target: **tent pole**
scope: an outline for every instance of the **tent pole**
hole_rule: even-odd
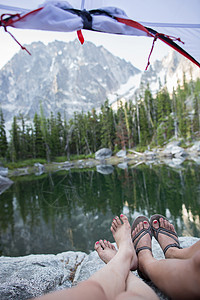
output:
[[[81,6],[81,10],[84,10],[85,6],[85,0],[82,0]]]

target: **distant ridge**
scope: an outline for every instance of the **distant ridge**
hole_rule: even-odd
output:
[[[200,69],[189,61],[177,53],[172,51],[161,61],[157,61],[149,66],[148,71],[141,72],[130,63],[113,55],[102,46],[97,47],[92,42],[86,42],[83,46],[77,40],[67,43],[59,41],[55,41],[46,45],[41,42],[35,42],[28,46],[32,56],[28,55],[22,51],[15,55],[0,71],[0,105],[2,109],[6,123],[7,131],[11,126],[12,120],[14,115],[22,114],[26,117],[32,119],[35,113],[40,111],[40,104],[42,105],[45,116],[50,116],[51,110],[55,115],[58,111],[68,119],[73,117],[74,112],[86,112],[94,108],[98,110],[107,98],[111,104],[113,108],[117,108],[116,100],[125,102],[130,99],[134,102],[135,96],[139,91],[141,86],[146,87],[147,83],[154,94],[162,87],[166,86],[170,94],[176,88],[178,83],[182,84],[184,72],[187,81],[200,77]]]

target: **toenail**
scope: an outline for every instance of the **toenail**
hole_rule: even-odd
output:
[[[115,219],[114,217],[113,222]]]
[[[97,241],[96,244],[99,244],[99,241]]]
[[[106,242],[105,238],[104,241],[105,242]]]
[[[156,224],[159,222],[156,220],[154,220],[153,223]]]
[[[142,223],[146,224],[149,222],[145,221]]]
[[[123,217],[123,214],[121,214],[120,217]]]

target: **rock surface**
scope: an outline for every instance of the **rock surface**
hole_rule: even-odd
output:
[[[13,184],[13,181],[8,178],[5,177],[0,175],[0,194],[1,194]]]
[[[190,151],[199,153],[200,151],[200,141],[196,141],[193,146],[189,149]]]
[[[175,146],[171,144],[168,144],[164,150],[163,149],[163,154],[167,156],[171,156],[177,158],[184,157],[188,155],[184,149],[179,146]]]
[[[27,56],[24,51],[20,51],[9,61],[5,67],[0,70],[0,96],[4,117],[7,125],[11,124],[14,115],[22,114],[29,116],[32,120],[36,112],[39,113],[40,109],[40,102],[42,101],[44,116],[50,116],[52,110],[55,115],[59,112],[65,115],[67,120],[73,118],[74,112],[86,112],[90,111],[94,108],[100,108],[110,94],[114,94],[135,75],[142,73],[130,63],[113,55],[102,46],[96,47],[92,42],[85,42],[83,46],[76,40],[68,43],[59,41],[55,41],[45,45],[41,42],[35,42],[28,46],[31,56]]]
[[[43,165],[39,163],[35,163],[34,166],[36,168],[35,175],[37,176],[41,176],[39,175],[43,174],[44,170],[44,166]]]
[[[113,173],[114,169],[115,168],[111,165],[97,165],[96,168],[97,172],[98,172],[104,175],[108,175],[112,173]]]
[[[8,174],[8,168],[0,167],[0,175],[3,176],[7,176]]]
[[[73,252],[69,251],[55,255],[50,254],[46,255],[32,255],[21,257],[0,257],[0,300],[23,300],[38,296],[49,292],[71,287],[84,280],[86,280],[95,272],[104,266],[104,264],[100,259],[95,251],[93,251],[88,255],[82,252]],[[183,248],[190,246],[200,239],[197,238],[189,237],[180,237],[180,243]],[[156,259],[164,258],[163,253],[155,239],[153,239],[153,254]],[[152,283],[148,283],[156,292],[161,299],[168,299],[165,295],[160,292]],[[133,273],[137,276],[137,270]]]
[[[119,150],[121,151],[117,152],[116,156],[119,157],[125,158],[127,153],[126,150]]]
[[[122,162],[124,163],[120,163],[116,166],[119,168],[124,170],[127,169],[128,169],[128,163],[126,162]]]
[[[95,159],[99,160],[103,160],[107,158],[110,158],[112,155],[112,150],[111,150],[107,148],[103,148],[99,150],[95,153]]]

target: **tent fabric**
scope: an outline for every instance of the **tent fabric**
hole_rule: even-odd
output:
[[[76,31],[84,28],[84,23],[83,18],[74,12],[69,10],[73,8],[68,2],[63,2],[62,4],[53,2],[48,2],[39,10],[37,9],[31,12],[23,14],[20,19],[18,16],[9,20],[7,24],[5,23],[6,26],[11,26],[16,28],[27,29],[47,30],[54,31],[61,31],[67,32]],[[91,11],[92,19],[92,25],[91,30],[103,32],[119,34],[141,36],[139,35],[148,36],[147,32],[140,30],[136,28],[130,27],[122,23],[120,23],[115,19],[111,16],[118,18],[128,18],[124,11],[120,9],[113,7],[106,7],[104,8],[99,8],[98,10],[106,13],[109,15],[101,14],[93,14]]]
[[[41,4],[42,9],[27,14],[27,11],[23,11],[22,15],[25,14],[25,17],[21,19],[16,18],[11,21],[9,25],[18,28],[64,31],[79,31],[84,28],[90,29],[103,32],[121,34],[141,36],[153,36],[147,32],[141,28],[146,28],[150,27],[153,31],[169,36],[179,38],[185,43],[180,45],[183,50],[187,52],[197,61],[197,66],[200,61],[200,0],[170,0],[166,1],[162,0],[144,0],[140,1],[134,0],[85,0],[53,1],[47,0],[45,4]],[[68,9],[76,9],[97,10],[101,9],[111,15],[111,17],[105,14],[92,14],[92,28],[88,28],[85,24],[83,16],[73,13]],[[39,0],[32,1],[28,1],[21,0],[21,5],[25,4],[24,9],[37,9],[37,5],[39,4]],[[133,26],[128,26],[118,21],[121,19],[131,19],[137,22],[134,24],[141,24],[141,27]],[[7,10],[4,4],[4,12]],[[0,1],[0,11],[2,8]],[[62,10],[63,6],[66,10]],[[19,13],[19,9],[15,12]],[[13,7],[15,2],[14,0]]]

